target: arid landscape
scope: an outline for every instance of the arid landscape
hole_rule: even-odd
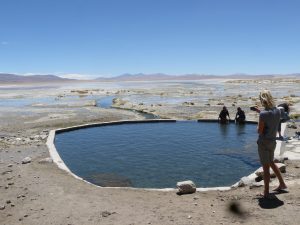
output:
[[[299,76],[283,77],[259,77],[247,79],[229,77],[221,79],[176,80],[102,81],[87,81],[45,82],[1,83],[0,94],[0,223],[4,225],[25,224],[70,224],[74,225],[89,224],[231,224],[298,224],[300,219],[299,213],[300,205],[300,177],[299,144],[295,132],[300,131],[299,123],[300,101]],[[275,199],[269,200],[255,196],[263,190],[261,183],[234,188],[228,191],[218,191],[198,192],[188,195],[177,195],[176,190],[167,192],[125,188],[101,188],[84,182],[59,169],[51,160],[46,143],[50,130],[88,123],[128,120],[140,120],[148,117],[181,120],[216,119],[223,106],[226,105],[233,120],[238,106],[245,110],[247,120],[257,121],[258,114],[250,110],[250,106],[259,104],[258,96],[260,89],[270,89],[277,103],[288,102],[291,106],[291,121],[287,122],[285,132],[286,140],[281,142],[281,154],[291,151],[295,153],[293,159],[282,159],[286,165],[284,176],[289,190],[285,193],[275,193]],[[101,100],[107,98],[112,102],[105,107]],[[276,187],[277,180],[272,178],[271,187]]]

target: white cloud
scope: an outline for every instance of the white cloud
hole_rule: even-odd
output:
[[[37,74],[42,75],[44,74],[38,73],[25,73],[20,75],[27,76],[36,75]]]

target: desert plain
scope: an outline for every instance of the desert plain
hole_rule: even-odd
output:
[[[30,225],[53,224],[57,225],[114,224],[130,225],[149,224],[284,224],[299,224],[300,196],[300,158],[299,145],[295,133],[300,131],[299,123],[300,105],[300,79],[284,78],[258,79],[218,79],[191,81],[115,82],[87,82],[19,85],[13,84],[0,85],[0,224],[7,225],[25,224]],[[283,175],[289,188],[285,193],[275,193],[275,198],[271,200],[261,198],[256,195],[264,189],[261,185],[245,185],[226,191],[201,191],[187,195],[177,195],[175,191],[156,191],[126,188],[101,188],[79,180],[59,168],[51,160],[46,143],[50,130],[89,123],[129,120],[139,120],[151,117],[155,118],[183,120],[216,119],[224,104],[228,109],[233,120],[238,106],[246,112],[247,120],[258,121],[258,114],[250,110],[250,106],[259,105],[258,93],[263,89],[270,89],[277,104],[287,102],[291,105],[291,121],[287,122],[284,134],[287,139],[281,143],[281,153],[293,152],[292,157],[286,157],[283,161],[286,166],[286,171]],[[107,107],[102,106],[101,99],[107,99],[112,103]],[[277,186],[276,178],[272,178],[271,189]],[[29,156],[31,162],[22,161]]]

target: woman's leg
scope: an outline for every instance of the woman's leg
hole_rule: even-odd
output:
[[[277,177],[279,181],[279,186],[274,190],[276,191],[283,190],[281,189],[286,189],[287,187],[284,181],[280,171],[276,164],[273,161],[270,165],[272,169]]]
[[[268,197],[269,193],[269,187],[270,177],[270,173],[269,168],[270,170],[270,164],[264,164],[263,167],[263,171],[264,187],[264,196],[267,197]]]

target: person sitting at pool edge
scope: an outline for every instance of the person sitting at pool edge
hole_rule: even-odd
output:
[[[236,123],[244,123],[246,118],[245,113],[239,106],[237,109],[237,112],[235,118]]]
[[[223,106],[223,108],[219,115],[218,119],[220,123],[225,124],[229,122],[230,118],[229,113],[226,107],[227,106]],[[227,118],[228,116],[228,120]]]
[[[281,124],[287,122],[289,120],[290,120],[289,114],[290,110],[289,105],[288,103],[282,103],[277,106],[281,113],[281,117],[278,128],[279,139],[284,139],[282,135],[281,134]]]

